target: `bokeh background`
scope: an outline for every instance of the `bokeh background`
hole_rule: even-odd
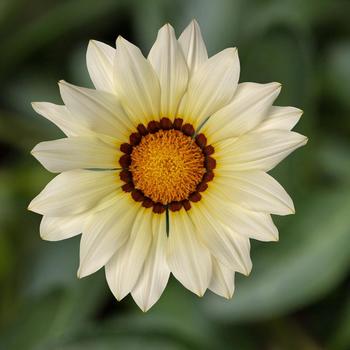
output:
[[[350,350],[350,21],[350,2],[339,0],[219,0],[181,0],[177,1],[143,0],[0,0],[0,280],[0,350],[207,349],[270,350]],[[309,137],[309,145],[297,151],[274,170],[273,175],[284,185],[295,201],[296,215],[275,219],[280,231],[280,242],[267,244],[252,241],[253,271],[249,278],[241,276],[236,277],[236,291],[232,300],[226,301],[209,292],[201,299],[193,295],[172,279],[160,301],[148,313],[143,314],[129,296],[119,304],[109,291],[102,271],[82,280],[77,280],[79,237],[57,243],[43,242],[39,236],[40,216],[26,210],[28,203],[53,176],[42,168],[29,153],[37,142],[62,137],[60,131],[31,109],[30,101],[48,101],[61,103],[56,81],[63,79],[78,85],[91,86],[85,63],[85,53],[89,39],[104,41],[113,46],[118,33],[139,45],[146,55],[160,27],[167,22],[173,23],[178,35],[193,17],[199,21],[210,55],[229,46],[238,46],[242,68],[241,81],[269,82],[278,81],[284,85],[277,104],[296,106],[306,111],[295,129]]]

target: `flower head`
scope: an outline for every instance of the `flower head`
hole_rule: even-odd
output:
[[[278,240],[278,233],[269,214],[286,215],[294,212],[292,200],[280,185],[267,173],[292,151],[306,143],[307,138],[291,131],[303,112],[295,108],[271,106],[281,90],[280,84],[238,83],[240,68],[237,49],[229,48],[209,58],[197,23],[193,21],[177,40],[172,27],[168,24],[161,28],[147,59],[138,48],[123,38],[118,37],[115,49],[101,42],[90,41],[87,53],[87,66],[95,89],[81,88],[62,81],[59,84],[64,106],[47,103],[33,103],[33,108],[60,128],[67,137],[58,140],[39,143],[31,153],[50,171],[59,173],[30,204],[29,209],[43,215],[40,230],[42,238],[48,240],[62,240],[81,233],[79,277],[88,276],[104,266],[109,287],[119,301],[130,293],[142,310],[147,310],[160,298],[171,272],[187,289],[201,296],[208,289],[229,299],[234,293],[234,272],[250,274],[251,266],[249,238],[265,241]]]

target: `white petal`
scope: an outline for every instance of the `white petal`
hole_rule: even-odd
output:
[[[33,102],[32,106],[35,111],[53,123],[61,129],[67,136],[71,136],[82,135],[89,133],[80,125],[78,120],[73,120],[73,117],[67,107],[63,105],[57,105],[52,103],[44,102]]]
[[[193,225],[186,211],[182,210],[178,212],[169,212],[169,233],[167,255],[168,265],[173,275],[188,289],[199,296],[203,296],[209,284],[211,276],[211,258],[208,250],[199,240],[197,236],[197,228]]]
[[[77,235],[81,233],[83,226],[90,214],[90,212],[81,214],[70,216],[57,217],[43,216],[40,226],[40,235],[42,239],[49,241],[57,241],[67,239]]]
[[[204,63],[208,58],[207,50],[201,34],[200,28],[196,20],[192,20],[182,33],[179,38],[179,42],[180,44],[188,65],[190,75],[192,75],[202,63]]]
[[[252,211],[244,208],[236,204],[236,199],[231,193],[227,194],[227,189],[223,189],[220,191],[216,191],[211,186],[202,199],[211,214],[235,232],[248,238],[256,239],[262,241],[278,241],[278,231],[272,220],[270,215],[266,213]]]
[[[198,68],[189,81],[187,93],[184,97],[184,102],[181,104],[179,114],[186,120],[198,127],[207,118],[230,102],[236,89],[238,81],[240,68],[237,49],[233,48],[227,48],[209,59]]]
[[[270,130],[284,130],[289,131],[293,129],[293,128],[298,122],[303,112],[303,111],[297,108],[293,107],[284,107],[272,106],[268,113],[267,117],[263,121],[254,131],[260,132]]]
[[[217,161],[218,169],[222,169],[235,171],[259,169],[257,170],[269,171],[293,151],[307,143],[307,138],[300,134],[293,132],[289,132],[277,130],[266,131],[268,132],[254,133],[256,132],[249,133],[237,139],[229,139],[218,142],[214,145],[215,149],[215,157]]]
[[[160,87],[158,78],[149,61],[145,58],[137,47],[121,37],[118,37],[117,42],[117,54],[116,54],[114,71],[116,91],[125,110],[136,125],[140,123],[146,124],[150,121],[159,118],[160,98]]]
[[[115,297],[119,300],[123,299],[134,287],[141,272],[145,260],[148,254],[152,239],[152,216],[154,215],[150,209],[146,209],[141,207],[135,219],[130,236],[127,242],[118,250],[107,264],[105,268],[107,281],[110,288]]]
[[[177,112],[179,103],[187,87],[188,75],[187,65],[180,47],[176,39],[174,30],[168,23],[159,30],[157,39],[150,51],[148,58],[157,74],[160,82],[161,92],[161,97],[160,112],[162,117],[174,118]]]
[[[113,68],[114,59],[116,51],[114,48],[102,42],[90,40],[88,47],[86,56],[87,64],[88,71],[92,81],[96,89],[106,91],[111,93],[115,93],[113,78],[114,77]]]
[[[250,258],[250,248],[249,239],[234,232],[227,226],[219,221],[209,213],[209,212],[200,201],[197,205],[193,204],[192,206],[190,215],[193,220],[197,230],[200,232],[200,237],[207,247],[216,258],[229,269],[248,275],[250,273],[252,265]]]
[[[72,170],[60,174],[50,181],[38,196],[32,200],[28,208],[30,210],[44,215],[55,216],[66,216],[73,215],[85,212],[93,208],[102,208],[112,203],[115,199],[116,194],[121,191],[122,183],[116,171],[100,171],[78,170]]]
[[[216,259],[212,256],[212,263],[213,269],[212,276],[209,287],[210,290],[219,295],[228,299],[232,298],[234,291],[234,281],[235,273],[222,264]]]
[[[83,137],[73,137],[51,141],[42,142],[35,146],[31,153],[46,169],[52,172],[61,172],[74,169],[110,169],[119,168],[118,160],[121,155],[118,142],[111,142],[111,140],[102,137],[90,136],[85,136]]]
[[[61,81],[59,85],[62,98],[65,104],[72,114],[75,120],[86,128],[94,132],[108,135],[114,137],[119,140],[123,140],[129,136],[131,130],[133,130],[133,125],[124,111],[115,95],[102,91],[84,88],[68,84],[67,82]]]
[[[166,231],[166,215],[154,215],[152,224],[153,234],[152,242],[149,253],[146,259],[138,280],[135,287],[132,292],[132,296],[137,304],[144,312],[150,309],[158,300],[166,287],[169,277],[170,271],[166,261],[166,246],[167,242]]]
[[[215,178],[215,182],[212,183],[212,190],[221,189],[221,194],[226,194],[227,198],[231,198],[236,203],[251,210],[280,215],[287,215],[292,214],[295,212],[293,203],[291,198],[283,188],[273,177],[262,171],[248,171],[244,172],[226,172],[225,175],[220,174]]]
[[[278,83],[261,84],[253,83],[241,83],[238,86],[232,102],[228,105],[218,111],[210,117],[201,130],[207,137],[210,144],[227,138],[239,136],[253,129],[260,124],[263,119],[277,97],[282,86]]]
[[[95,272],[106,264],[117,250],[126,242],[130,234],[132,226],[134,220],[139,206],[134,202],[128,193],[122,193],[116,196],[117,203],[101,211],[94,213],[89,219],[84,227],[80,245],[80,266],[78,272],[79,279]]]

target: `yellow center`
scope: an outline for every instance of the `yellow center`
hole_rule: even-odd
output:
[[[160,130],[158,132],[144,136],[138,146],[134,147],[131,156],[131,164],[129,169],[131,171],[135,188],[141,190],[144,194],[155,202],[161,203],[165,205],[175,201],[179,201],[187,199],[189,195],[195,191],[205,172],[204,163],[204,155],[193,139],[176,130]]]

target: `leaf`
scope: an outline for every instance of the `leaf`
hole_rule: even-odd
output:
[[[252,275],[244,280],[237,278],[236,293],[230,302],[224,301],[218,298],[211,298],[204,306],[208,314],[218,319],[237,322],[267,319],[288,313],[317,300],[337,286],[344,278],[349,269],[349,232],[348,217],[350,210],[350,197],[348,189],[341,191],[325,192],[314,197],[305,202],[303,206],[297,207],[297,213],[289,226],[285,231],[280,233],[280,242],[259,250],[253,259],[254,265]]]

